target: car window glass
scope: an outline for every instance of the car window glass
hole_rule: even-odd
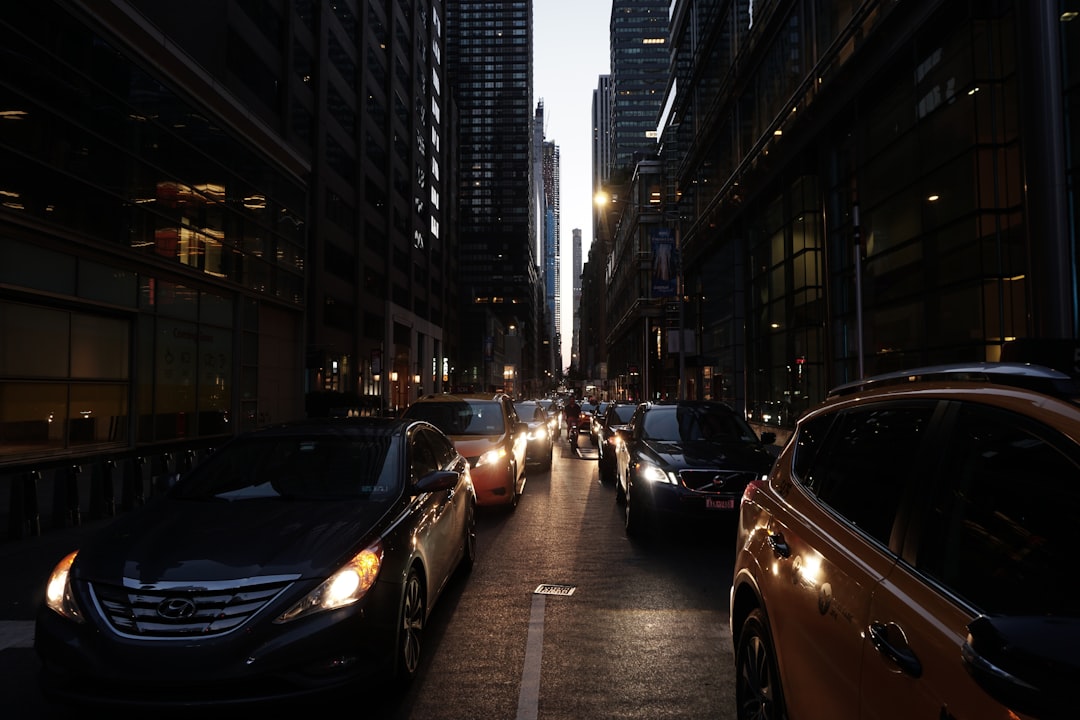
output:
[[[410,466],[412,477],[414,482],[439,469],[440,465],[436,457],[427,432],[418,431],[413,433],[410,451]]]
[[[421,432],[425,435],[425,440],[431,448],[435,458],[436,466],[439,469],[450,469],[454,461],[456,453],[453,445],[451,441],[443,435],[428,428],[421,428]]]
[[[664,441],[677,441],[679,437],[679,427],[676,415],[671,409],[653,409],[644,415],[642,436],[648,439]]]
[[[447,401],[445,402],[417,402],[410,406],[405,413],[407,417],[426,420],[448,435],[483,435],[500,434],[504,432],[503,407],[499,402],[493,401]]]
[[[919,570],[932,576],[985,613],[1076,615],[1080,610],[1080,595],[1064,589],[1073,585],[1061,579],[1073,560],[1074,519],[1080,516],[1080,473],[1075,450],[1055,431],[1014,413],[968,404],[960,410],[955,433],[948,445],[942,476],[929,498],[929,509],[920,541],[917,562]]]
[[[310,499],[350,497],[386,497],[398,487],[388,438],[370,438],[351,440],[323,437],[275,437],[241,442],[222,448],[175,487],[174,497],[185,499],[209,499],[240,500],[273,497],[282,497]]]
[[[834,416],[827,414],[823,414],[805,421],[799,425],[794,441],[792,468],[795,478],[809,486],[808,472],[812,462],[825,437]]]
[[[905,485],[911,480],[915,461],[934,407],[930,402],[911,406],[864,408],[844,412],[831,430],[827,447],[814,458],[806,476],[806,482],[822,501],[859,528],[884,544],[888,544],[894,520]]]
[[[680,431],[680,437],[684,440],[698,440],[719,441],[732,440],[753,441],[757,439],[749,425],[742,422],[731,411],[715,408],[680,408],[677,413]]]

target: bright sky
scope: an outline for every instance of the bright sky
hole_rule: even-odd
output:
[[[573,316],[572,297],[573,278],[572,259],[573,229],[582,229],[582,262],[587,261],[592,235],[592,95],[598,84],[598,76],[610,73],[609,32],[611,2],[606,0],[533,0],[534,57],[534,106],[543,99],[545,112],[545,140],[555,143],[560,149],[560,207],[562,342],[564,366],[569,366]]]

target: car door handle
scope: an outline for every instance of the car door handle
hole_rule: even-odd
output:
[[[868,630],[869,637],[875,648],[898,666],[905,673],[915,678],[920,678],[922,669],[920,661],[911,650],[903,633],[899,626],[894,623],[875,622],[870,623]]]
[[[785,559],[790,557],[791,552],[789,547],[781,533],[770,533],[766,536],[771,549],[776,556]]]

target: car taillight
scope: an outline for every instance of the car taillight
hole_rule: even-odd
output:
[[[748,501],[756,491],[767,483],[768,479],[768,474],[762,474],[747,483],[742,496],[742,501]]]

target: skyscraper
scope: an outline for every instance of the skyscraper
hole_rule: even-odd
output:
[[[611,81],[612,85],[611,132],[612,147],[610,160],[613,168],[631,171],[637,160],[651,155],[656,151],[658,117],[664,99],[669,67],[668,28],[669,0],[613,0],[610,27]]]
[[[560,298],[561,281],[560,274],[560,147],[549,140],[542,143],[543,215],[543,275],[546,315],[551,325],[549,335],[551,339],[551,354],[548,367],[555,368],[560,366],[561,359],[561,320],[562,312]]]
[[[572,303],[574,310],[573,318],[571,351],[572,363],[576,367],[579,354],[580,330],[581,325],[580,318],[580,306],[582,290],[581,275],[583,263],[582,232],[581,228],[574,228],[572,232]]]
[[[612,101],[612,83],[610,74],[599,75],[597,87],[593,92],[591,117],[592,123],[592,173],[593,177],[592,188],[594,195],[607,183],[612,167],[612,130],[611,123]]]
[[[533,156],[532,0],[451,0],[446,3],[448,74],[460,115],[459,238],[459,285],[462,297],[461,367],[455,368],[454,385],[487,390],[504,386],[507,379],[514,379],[516,390],[537,377],[542,295],[536,251],[537,218]]]

